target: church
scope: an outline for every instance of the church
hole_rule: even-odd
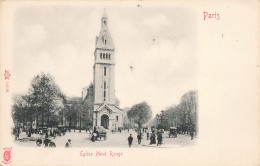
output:
[[[83,96],[83,100],[89,100],[90,93],[93,93],[93,97],[94,105],[91,115],[93,115],[93,126],[102,126],[106,129],[112,130],[116,130],[123,127],[124,111],[118,107],[115,103],[115,55],[114,53],[115,49],[108,27],[108,18],[105,11],[101,19],[101,30],[99,34],[96,38],[95,45],[94,57],[93,76],[93,83],[89,87],[83,88],[82,94]]]

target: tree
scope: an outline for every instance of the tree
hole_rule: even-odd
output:
[[[12,116],[15,124],[17,125],[22,123],[23,125],[23,127],[28,125],[28,123],[30,124],[30,128],[32,128],[33,122],[35,119],[35,113],[33,99],[31,95],[25,94],[27,95],[17,95],[13,98],[14,102],[14,104],[12,107]]]
[[[77,122],[80,121],[81,111],[82,109],[82,105],[81,98],[75,97],[73,98],[69,98],[71,99],[66,100],[65,105],[65,116],[69,123],[69,128],[73,127],[74,128],[77,126]]]
[[[197,91],[190,91],[188,92],[182,96],[181,100],[180,107],[183,111],[184,117],[182,120],[184,122],[189,125],[189,130],[197,130],[197,115],[198,95]]]
[[[91,84],[89,85],[87,91],[87,95],[83,102],[82,114],[82,118],[83,126],[86,128],[91,128],[93,124],[93,118],[94,102],[94,87],[93,83],[89,83]]]
[[[151,118],[152,116],[152,112],[149,105],[145,102],[144,102],[137,104],[133,105],[129,111],[127,112],[127,116],[129,120],[137,124],[138,125],[138,129],[141,130],[143,124],[147,123]]]
[[[24,99],[22,95],[16,95],[15,97],[14,95],[13,102],[14,100],[14,105],[12,107],[12,117],[15,124],[18,125],[22,123],[24,126],[25,122],[26,118],[27,118],[26,116],[25,107],[25,103]]]
[[[22,98],[24,102],[24,112],[26,121],[30,123],[30,128],[32,128],[32,125],[35,118],[35,113],[36,113],[34,109],[35,109],[34,105],[33,96],[29,94],[30,95],[26,95],[22,96]]]
[[[48,127],[49,126],[51,125],[50,121],[53,115],[57,115],[57,111],[59,111],[63,106],[64,101],[65,97],[62,92],[61,92],[59,87],[55,82],[53,77],[49,74],[42,73],[38,75],[37,75],[33,78],[31,83],[31,87],[29,91],[33,99],[32,99],[35,105],[35,108],[37,108],[36,118],[38,122],[39,115],[41,118],[41,124],[43,128],[44,122],[47,122]]]
[[[85,123],[86,128],[88,128],[92,126],[93,121],[93,117],[94,103],[92,100],[85,100],[83,104],[83,108],[82,113],[83,114],[82,121],[86,122]]]

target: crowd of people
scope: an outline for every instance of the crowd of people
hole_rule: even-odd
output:
[[[151,145],[155,144],[157,146],[161,146],[163,143],[163,137],[164,131],[162,129],[156,130],[155,128],[151,128],[151,130],[150,134],[148,130],[146,133],[146,139],[149,140],[149,145]],[[139,132],[137,133],[137,137],[138,145],[142,144],[141,143],[142,137],[142,135],[145,133]],[[133,138],[131,133],[130,136],[128,138],[128,143],[129,147],[131,147],[133,142]],[[191,131],[189,132],[191,139],[192,141],[194,138],[195,132]],[[177,138],[177,137],[178,136],[174,137]],[[177,133],[176,134],[177,136]]]
[[[38,147],[42,146],[47,147],[56,147],[56,145],[54,141],[53,140],[58,136],[62,137],[61,136],[66,134],[67,130],[66,128],[50,128],[44,127],[35,129],[29,128],[24,127],[24,128],[17,127],[13,129],[13,133],[15,137],[15,140],[24,141],[31,141],[36,140],[36,146]],[[20,138],[20,136],[22,132],[24,132],[26,137]],[[38,135],[33,135],[33,134],[37,134]],[[66,145],[66,147],[70,147],[68,146]],[[72,140],[68,141],[71,142],[71,141]]]
[[[152,131],[151,135],[148,131],[146,134],[146,137],[148,141],[150,138],[150,142],[149,145],[156,144],[156,134],[157,136],[157,146],[162,144],[163,138],[162,133],[160,132],[156,132],[152,130]],[[142,144],[141,143],[142,138],[142,134],[140,131],[137,135],[138,145]],[[128,138],[128,143],[129,147],[131,147],[133,142],[133,138],[131,133],[130,136]]]
[[[43,145],[45,147],[56,147],[56,145],[54,141],[52,140],[56,138],[56,136],[60,136],[61,138],[61,136],[66,134],[67,130],[66,128],[55,128],[47,129],[43,128],[38,130],[38,134],[41,136],[36,140],[36,146],[38,146],[38,147]],[[46,138],[41,138],[44,136]]]
[[[22,140],[25,138],[19,139],[21,132],[27,133],[26,134],[26,136],[30,138],[31,136],[32,138],[32,134],[39,134],[38,137],[33,137],[36,142],[36,146],[39,147],[56,147],[56,145],[54,141],[57,136],[60,136],[65,135],[68,129],[64,128],[48,128],[44,127],[46,128],[32,129],[28,129],[15,128],[13,131],[16,140]],[[141,145],[142,140],[146,135],[146,139],[149,140],[149,145],[153,145],[160,146],[163,144],[163,138],[164,130],[160,129],[151,128],[150,132],[147,130],[136,130],[137,134],[137,139],[138,145]],[[86,129],[86,134],[88,131],[90,135],[90,139],[93,143],[98,138],[101,138],[103,133],[104,139],[105,141],[106,139],[106,129],[102,126],[95,126],[92,131],[90,128]],[[130,135],[127,140],[128,140],[128,143],[129,147],[132,147],[133,141],[134,139],[131,133]],[[71,147],[72,143],[71,139],[68,139],[68,140],[65,145],[66,148]],[[195,139],[194,138],[195,133],[193,132],[189,132],[191,140]],[[118,130],[121,134],[121,129],[120,131]],[[127,131],[129,132],[129,128]],[[170,131],[169,134],[170,136]]]

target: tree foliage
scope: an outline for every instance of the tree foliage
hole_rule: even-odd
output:
[[[69,123],[69,127],[74,127],[76,126],[78,121],[80,120],[82,112],[82,99],[78,97],[73,97],[75,98],[71,98],[65,101],[65,104],[64,111],[66,119]]]
[[[92,116],[93,118],[94,103],[94,101],[88,100],[84,102],[83,105],[83,115],[82,120],[87,123],[84,125],[89,127],[92,126],[93,120]]]
[[[29,122],[32,128],[32,121],[36,121],[38,127],[39,120],[41,120],[41,126],[45,125],[52,126],[58,124],[58,117],[57,119],[58,111],[64,107],[64,103],[65,97],[51,75],[43,73],[37,75],[32,79],[30,88],[28,93],[24,95],[14,96],[14,103],[12,113],[14,122],[21,123],[25,124]]]
[[[171,106],[166,109],[163,110],[167,117],[166,125],[164,123],[164,127],[165,126],[171,127],[169,126],[180,127],[182,131],[189,131],[187,130],[197,131],[197,122],[198,96],[198,92],[196,91],[189,91],[182,96],[179,104]],[[151,122],[150,125],[153,126],[157,126],[161,124],[161,122],[158,122],[155,117]]]
[[[145,102],[144,102],[137,104],[133,105],[129,111],[127,112],[127,116],[130,121],[135,123],[137,124],[139,129],[141,129],[142,125],[146,123],[150,120],[152,116],[152,112],[149,105]]]
[[[86,99],[83,102],[82,119],[84,123],[84,126],[86,126],[86,128],[92,127],[93,119],[94,102],[94,87],[93,83],[89,83],[91,84],[88,87],[88,91]]]

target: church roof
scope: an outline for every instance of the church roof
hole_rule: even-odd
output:
[[[107,22],[108,22],[108,19],[106,13],[104,12],[103,16],[101,20],[102,20],[101,30],[98,37],[97,36],[96,43],[96,50],[97,48],[102,49],[110,49],[114,50],[115,49],[114,46],[111,35],[110,35]]]
[[[123,111],[123,110],[114,105],[111,105],[103,104],[96,110],[99,111],[100,111],[104,108],[108,109],[109,111],[116,112]]]
[[[107,106],[114,112],[115,112],[124,111],[116,106]]]

